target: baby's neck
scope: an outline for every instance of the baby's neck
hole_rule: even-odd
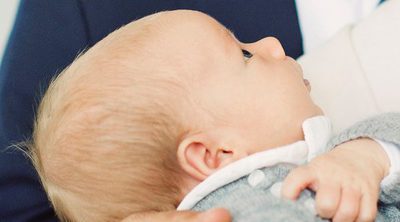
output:
[[[185,196],[199,184],[203,181],[194,178],[183,172],[182,179],[182,183],[180,188],[181,192],[180,196],[179,197],[179,202],[181,202]]]

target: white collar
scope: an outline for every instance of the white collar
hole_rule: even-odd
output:
[[[331,136],[331,124],[328,118],[324,116],[317,116],[305,120],[302,125],[303,131],[306,139],[295,143],[256,153],[234,162],[214,173],[198,185],[190,192],[185,197],[176,210],[189,210],[200,200],[215,190],[248,174],[257,169],[273,165],[284,162],[298,165],[303,164],[320,154],[325,152],[326,145]]]

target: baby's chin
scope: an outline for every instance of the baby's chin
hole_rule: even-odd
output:
[[[317,105],[315,105],[316,111],[316,115],[324,115],[324,113],[322,109],[323,108],[321,108]]]

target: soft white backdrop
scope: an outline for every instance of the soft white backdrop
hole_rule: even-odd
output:
[[[19,1],[20,0],[0,0],[0,62],[1,60],[3,55],[4,49],[8,39],[10,31],[11,31],[18,5]]]

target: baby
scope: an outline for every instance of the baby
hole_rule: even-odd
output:
[[[77,59],[51,83],[39,107],[31,145],[31,155],[44,187],[59,217],[65,221],[118,221],[135,212],[174,210],[191,190],[215,172],[230,164],[253,154],[305,140],[302,124],[315,118],[323,118],[321,109],[309,98],[310,84],[303,79],[301,68],[294,60],[286,56],[278,40],[269,37],[250,44],[241,43],[227,29],[210,17],[198,12],[181,10],[154,14],[129,24],[114,32],[98,43]],[[346,148],[328,153],[337,159],[350,153],[354,156],[352,160],[371,161],[365,157],[373,157],[368,178],[353,176],[355,185],[369,183],[373,191],[371,200],[376,206],[379,184],[389,170],[388,157],[376,142],[363,140],[360,145],[370,147],[370,154],[360,155],[368,152]],[[287,185],[284,189],[288,197],[295,198],[301,190]],[[343,157],[343,173],[356,172],[360,167],[347,165]],[[318,202],[318,185],[311,184],[311,188],[317,191],[317,206]],[[289,179],[301,174],[298,170]],[[364,189],[361,194],[371,191]]]

